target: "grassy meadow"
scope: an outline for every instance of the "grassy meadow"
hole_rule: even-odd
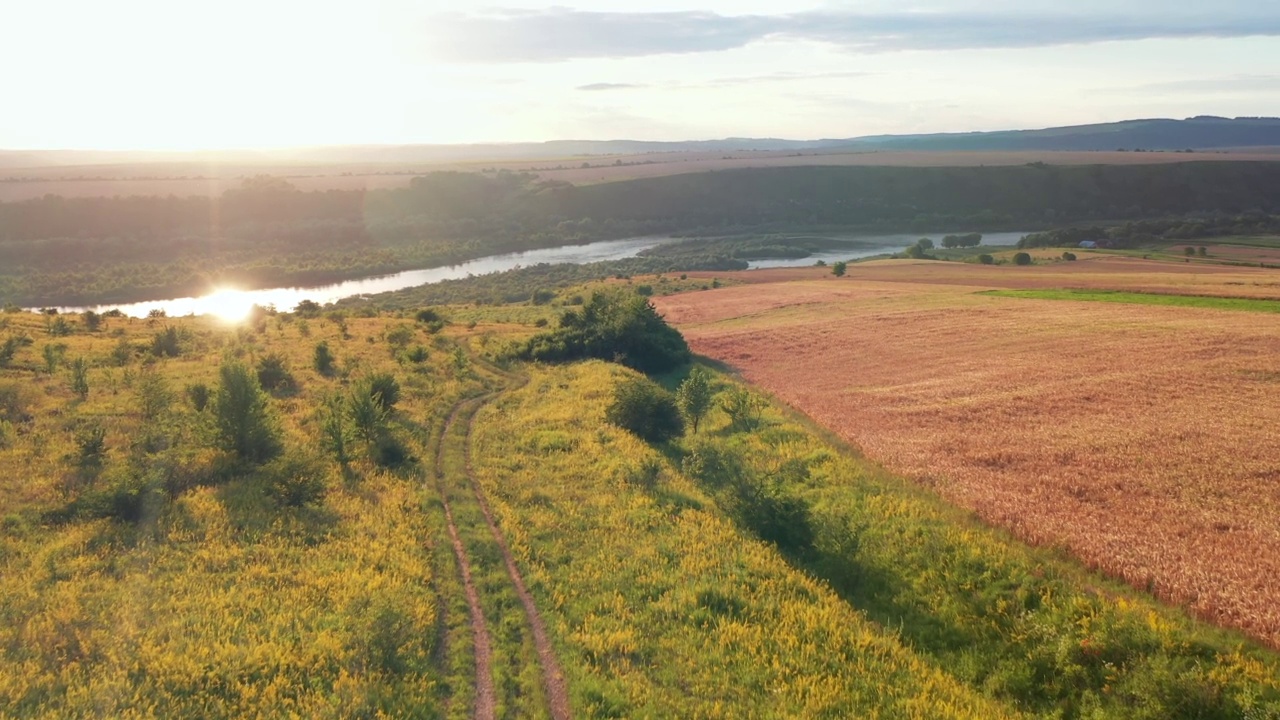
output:
[[[247,326],[230,327],[208,319],[135,320],[108,317],[96,332],[70,317],[68,335],[50,335],[58,318],[9,313],[0,317],[0,337],[29,339],[0,370],[0,496],[4,513],[0,545],[0,614],[0,717],[230,717],[275,716],[347,717],[377,714],[433,718],[451,693],[449,666],[436,658],[446,637],[453,568],[439,551],[441,515],[423,490],[424,477],[412,459],[390,464],[351,438],[351,461],[343,468],[321,454],[324,399],[346,391],[371,372],[393,372],[402,387],[402,399],[385,429],[407,456],[425,457],[423,442],[457,398],[478,391],[480,380],[457,370],[448,334],[430,336],[411,320],[262,317]],[[193,404],[191,386],[215,387],[223,358],[252,364],[277,353],[293,378],[267,402],[284,448],[279,459],[263,465],[244,464],[215,446],[211,398],[201,412]],[[327,376],[314,368],[314,347],[325,342],[336,360]],[[171,330],[178,336],[177,356],[152,353],[153,344]],[[73,365],[85,359],[88,394],[75,393]],[[406,350],[384,339],[404,327],[414,336]],[[288,485],[297,477],[314,484],[304,503],[289,495],[309,490]]]

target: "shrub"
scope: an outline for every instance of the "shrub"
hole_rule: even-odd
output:
[[[383,411],[390,412],[398,402],[400,397],[400,386],[393,374],[384,372],[371,375],[368,379],[368,392],[370,396],[379,406]]]
[[[210,397],[210,391],[207,385],[203,383],[194,383],[186,386],[185,392],[194,410],[198,413],[203,412],[207,405]]]
[[[55,373],[60,366],[67,350],[67,345],[63,343],[46,343],[42,349],[42,355],[45,365],[45,370],[50,374]]]
[[[420,345],[416,345],[407,351],[404,356],[409,362],[419,364],[427,361],[429,357],[429,353],[426,347]]]
[[[75,441],[77,449],[77,465],[83,469],[87,469],[100,467],[106,453],[106,429],[95,422],[80,429],[76,434]]]
[[[386,429],[387,410],[376,400],[370,377],[354,386],[346,404],[347,413],[352,422],[355,435],[371,447],[376,444]]]
[[[165,378],[160,374],[151,370],[143,370],[138,379],[136,389],[139,410],[143,420],[150,421],[159,418],[169,409],[173,400],[173,395]]]
[[[762,399],[743,387],[733,387],[726,392],[721,402],[721,408],[730,417],[731,427],[735,430],[748,431],[758,426],[765,403]]]
[[[643,297],[649,297],[653,295],[654,291],[652,285],[640,285],[635,288],[636,294]]]
[[[1077,261],[1077,256],[1073,253],[1068,251],[1064,251],[1061,258],[1065,261]]]
[[[328,376],[333,375],[335,358],[329,348],[327,341],[321,341],[315,346],[313,354],[313,366],[321,375]]]
[[[282,507],[301,507],[318,503],[322,500],[326,491],[325,471],[321,463],[312,457],[298,452],[291,452],[274,460],[263,468],[261,475],[265,494]]]
[[[331,453],[339,464],[345,466],[352,459],[350,446],[353,440],[353,435],[348,422],[346,405],[341,395],[334,394],[326,399],[320,416],[321,442],[324,449]]]
[[[539,289],[532,292],[531,299],[532,304],[537,305],[547,304],[552,301],[555,297],[554,291],[547,289]]]
[[[79,356],[70,363],[70,383],[72,391],[82,400],[87,399],[90,391],[88,380],[88,373],[89,365],[87,361],[83,356]]]
[[[1022,266],[1027,266],[1032,264],[1032,258],[1027,252],[1020,252],[1015,254],[1013,258],[1015,265]]]
[[[398,350],[405,348],[414,339],[414,329],[410,326],[402,324],[386,332],[386,340],[392,347]]]
[[[103,321],[103,317],[92,310],[87,310],[82,313],[81,317],[86,329],[91,332],[95,332],[100,329]]]
[[[678,437],[684,433],[684,425],[675,397],[647,379],[633,378],[620,383],[614,390],[613,399],[606,412],[607,421],[629,431],[650,443],[658,443]]]
[[[322,309],[320,304],[309,299],[303,299],[294,307],[294,313],[300,317],[305,318],[313,318],[318,316]]]
[[[1201,257],[1207,257],[1207,249],[1204,245],[1197,248],[1197,254]]]
[[[520,359],[549,362],[563,362],[586,358],[596,358],[621,363],[645,373],[666,372],[689,362],[690,352],[682,336],[665,322],[648,299],[633,294],[616,292],[598,292],[579,310],[571,310],[562,315],[559,329],[536,335],[517,348],[514,354]]]
[[[273,353],[258,360],[257,379],[261,387],[271,392],[283,391],[292,389],[296,386],[296,382],[288,368],[285,357],[279,353]]]
[[[762,540],[772,543],[784,551],[795,553],[805,553],[814,546],[814,530],[809,506],[803,499],[776,482],[767,481],[761,484],[745,483],[739,485],[735,513],[743,526],[749,529]]]
[[[443,317],[435,310],[429,308],[425,308],[418,311],[415,315],[415,321],[422,323],[431,323],[443,321]]]
[[[122,367],[128,364],[133,358],[135,351],[134,346],[126,339],[122,337],[118,341],[112,350],[111,355],[112,363],[119,367]]]
[[[46,332],[50,335],[56,337],[61,337],[71,335],[74,328],[63,316],[56,316],[54,319],[46,323]]]
[[[832,264],[832,274],[837,277],[841,277],[845,275],[847,270],[847,261],[838,261]]]
[[[1196,250],[1193,246],[1188,246],[1184,248],[1184,254],[1189,257],[1196,255]]]
[[[32,392],[27,385],[16,382],[0,381],[0,419],[12,423],[24,423],[32,417],[28,412],[32,403]]]
[[[176,357],[181,355],[181,343],[183,339],[183,335],[176,326],[168,326],[153,336],[152,344],[150,350],[155,357]]]
[[[255,375],[244,364],[230,359],[220,367],[220,384],[214,399],[214,407],[217,435],[221,447],[250,462],[266,462],[279,452],[278,430],[268,408],[267,397],[261,388]]]
[[[991,265],[995,264],[995,260],[993,256],[989,254],[983,253],[978,256],[978,260],[980,264],[987,265]]]

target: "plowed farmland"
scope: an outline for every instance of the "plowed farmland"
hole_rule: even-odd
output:
[[[844,279],[818,269],[741,273],[747,284],[659,299],[659,308],[683,332],[696,352],[721,360],[862,449],[867,455],[1031,542],[1064,548],[1085,562],[1223,625],[1239,628],[1275,646],[1280,645],[1280,432],[1280,324],[1268,313],[1114,303],[996,297],[978,293],[999,288],[1083,288],[1262,297],[1280,296],[1280,272],[1092,256],[1086,261],[1025,268],[891,261],[852,266]]]

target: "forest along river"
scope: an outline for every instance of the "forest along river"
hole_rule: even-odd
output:
[[[447,280],[487,274],[540,264],[574,263],[581,264],[630,258],[644,250],[668,242],[680,242],[670,237],[652,236],[589,243],[490,256],[450,266],[408,271],[314,287],[284,287],[254,290],[223,288],[199,297],[188,297],[91,307],[59,307],[59,312],[80,312],[87,309],[99,311],[115,308],[132,317],[145,317],[154,310],[162,310],[168,316],[211,314],[233,321],[247,316],[253,306],[273,306],[282,310],[291,310],[304,299],[324,304],[344,298],[392,291]],[[796,267],[814,265],[819,259],[829,263],[840,260],[851,260],[903,250],[921,237],[928,237],[938,244],[943,234],[896,234],[876,236],[828,236],[834,238],[856,240],[867,247],[833,252],[816,253],[806,258],[750,261],[749,268]],[[1014,245],[1025,233],[994,233],[983,235],[983,245]]]

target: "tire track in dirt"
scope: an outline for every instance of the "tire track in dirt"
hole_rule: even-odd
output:
[[[491,367],[491,371],[495,372],[508,381],[508,387],[483,398],[468,419],[465,448],[466,471],[473,494],[503,559],[509,577],[517,593],[532,632],[542,676],[549,711],[553,720],[568,720],[571,716],[566,680],[558,662],[543,620],[518,568],[508,545],[492,514],[485,495],[476,478],[472,468],[472,454],[474,419],[480,407],[496,398],[501,394],[518,390],[527,382],[527,378],[519,377]]]
[[[469,405],[473,405],[472,414],[468,419],[468,444],[470,432],[470,424],[476,408],[486,400],[487,396],[478,402],[473,399],[461,401],[453,408],[443,428],[436,456],[435,467],[436,488],[443,505],[450,542],[458,564],[468,605],[473,639],[473,649],[475,669],[474,682],[475,693],[473,715],[476,720],[491,720],[495,718],[496,699],[492,669],[492,641],[487,628],[477,589],[472,576],[470,561],[460,538],[444,484],[443,460],[448,436],[458,417]]]

